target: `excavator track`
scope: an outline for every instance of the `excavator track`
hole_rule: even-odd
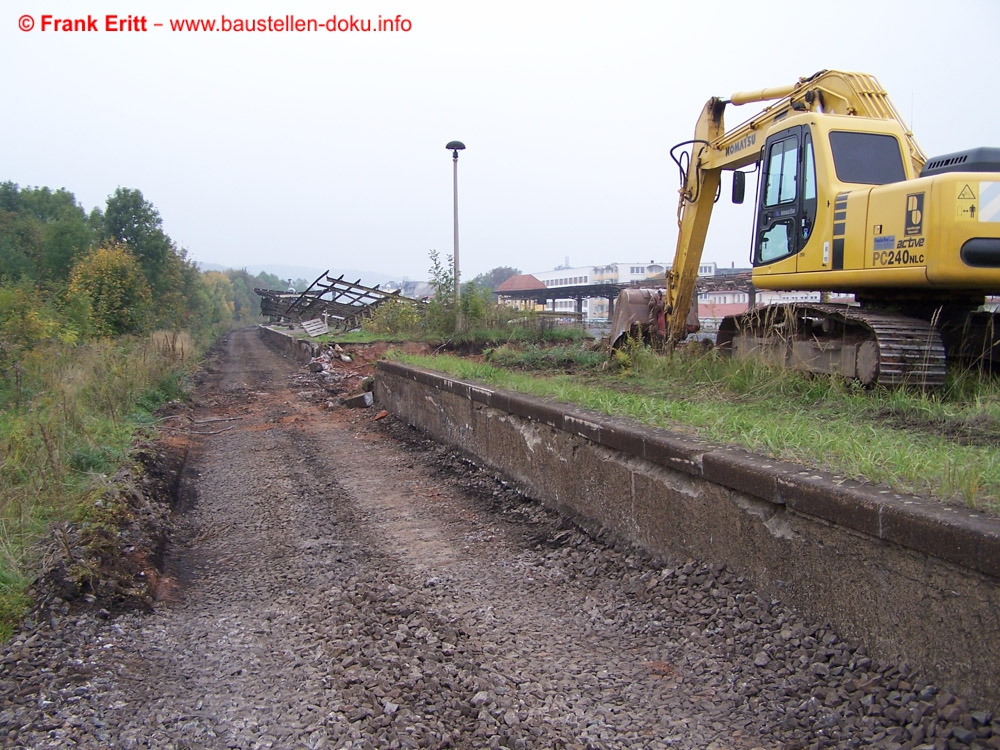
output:
[[[919,319],[843,305],[811,304],[768,305],[723,319],[716,343],[721,350],[734,356],[745,356],[755,353],[786,367],[823,374],[834,374],[857,380],[868,387],[877,384],[891,387],[906,385],[930,389],[943,385],[946,372],[946,351],[940,335],[933,323]]]

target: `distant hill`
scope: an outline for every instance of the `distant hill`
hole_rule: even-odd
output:
[[[264,272],[274,275],[284,280],[305,279],[311,283],[328,269],[275,264],[261,265],[249,265],[231,266],[195,261],[198,268],[203,271],[223,271],[233,268],[245,268],[249,273],[254,275]],[[355,282],[359,281],[366,286],[372,286],[385,284],[391,281],[402,282],[402,278],[395,278],[384,273],[363,270],[331,268],[328,273],[333,279],[343,275],[345,281]]]

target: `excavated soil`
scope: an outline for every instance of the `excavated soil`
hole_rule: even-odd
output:
[[[456,452],[436,444],[375,408],[351,410],[337,404],[336,395],[356,391],[375,351],[358,349],[356,360],[324,378],[268,350],[254,330],[235,332],[213,354],[188,407],[169,416],[167,438],[149,454],[147,492],[134,491],[133,524],[148,518],[152,532],[131,534],[121,556],[143,561],[126,569],[146,587],[97,583],[75,598],[52,575],[33,618],[0,657],[0,743],[7,748],[692,748],[727,749],[833,747],[921,748],[1000,747],[1000,724],[947,691],[924,682],[908,665],[879,664],[831,630],[755,593],[749,583],[730,571],[691,560],[652,560],[637,550],[609,547],[587,536]]]

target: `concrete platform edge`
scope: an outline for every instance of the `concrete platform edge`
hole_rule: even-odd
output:
[[[589,531],[636,544],[665,559],[688,557],[724,564],[752,578],[760,589],[813,617],[830,621],[846,636],[858,639],[880,658],[908,661],[927,677],[995,711],[1000,705],[1000,519],[764,458],[747,452],[703,443],[678,434],[384,360],[377,365],[375,392],[381,406],[415,427],[478,458],[538,500],[570,516]]]

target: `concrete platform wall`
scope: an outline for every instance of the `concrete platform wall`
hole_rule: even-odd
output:
[[[1000,710],[1000,520],[930,501],[848,481],[732,449],[721,448],[668,432],[390,362],[382,361],[376,372],[376,398],[384,409],[442,441],[466,451],[535,498],[577,521],[583,528],[639,545],[663,559],[693,558],[726,565],[753,580],[761,591],[794,607],[811,618],[830,621],[844,636],[865,644],[873,655],[918,667],[926,677],[992,710]]]
[[[306,362],[319,354],[320,346],[314,342],[298,337],[296,333],[301,333],[301,329],[285,327],[260,325],[258,329],[259,334],[270,347],[301,362]]]

